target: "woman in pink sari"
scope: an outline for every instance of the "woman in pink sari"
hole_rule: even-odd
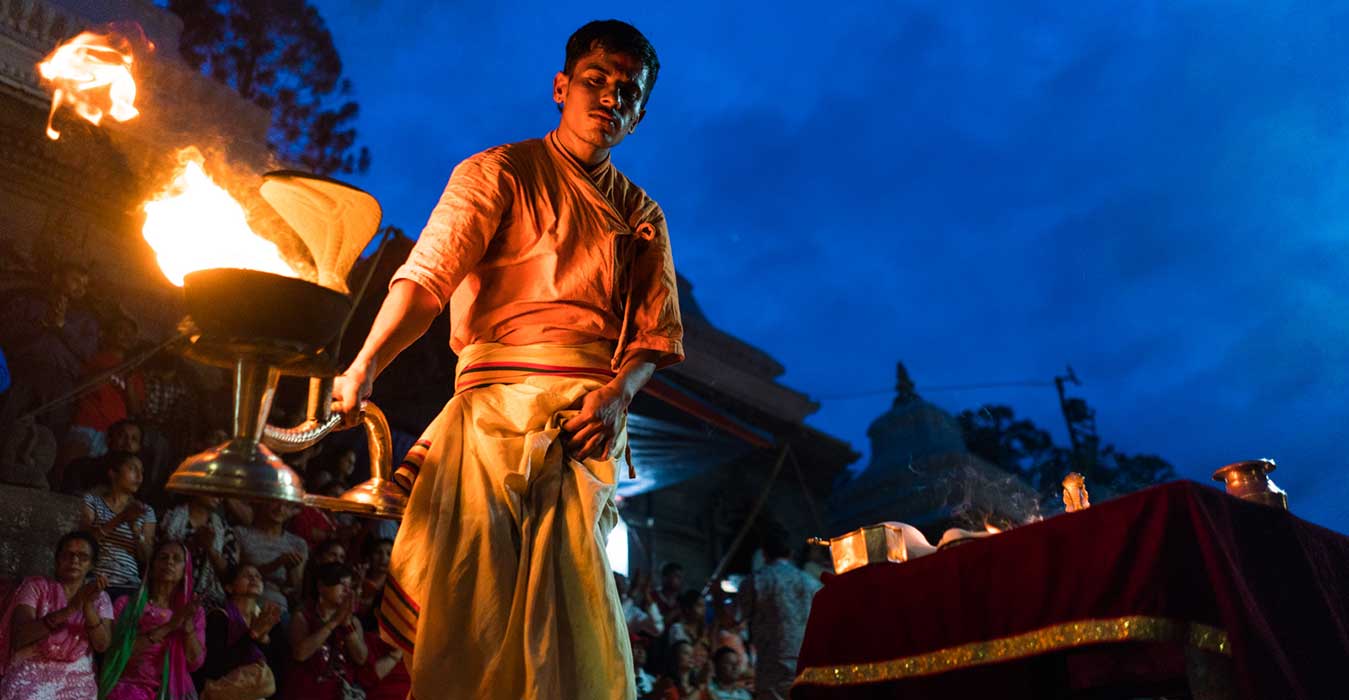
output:
[[[118,616],[111,650],[104,659],[99,681],[99,698],[109,700],[195,700],[197,696],[190,673],[202,665],[205,659],[205,616],[193,596],[193,580],[190,554],[180,541],[163,541],[154,550],[148,575],[137,595],[121,597],[113,604]]]
[[[24,580],[12,598],[0,624],[0,700],[88,700],[97,690],[91,652],[102,652],[108,648],[111,631],[112,605],[103,589],[105,582],[101,577],[85,582],[98,553],[98,542],[90,533],[74,532],[63,536],[57,544],[55,578],[34,577]]]

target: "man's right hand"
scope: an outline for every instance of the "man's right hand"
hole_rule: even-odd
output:
[[[351,428],[360,423],[362,406],[371,393],[376,370],[372,362],[365,362],[358,358],[345,372],[334,379],[333,385],[331,410],[343,416],[342,427]]]

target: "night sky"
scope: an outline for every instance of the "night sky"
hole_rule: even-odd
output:
[[[924,396],[950,411],[1003,402],[1067,442],[1052,386],[923,392],[928,387],[1052,378],[1070,363],[1085,383],[1074,391],[1095,407],[1101,438],[1126,452],[1161,454],[1186,477],[1206,482],[1213,468],[1242,458],[1275,457],[1294,513],[1341,531],[1349,531],[1349,482],[1343,465],[1349,326],[1349,52],[1342,41],[1349,10],[1345,3],[999,2],[625,3],[598,10],[568,3],[319,2],[361,101],[360,139],[374,154],[370,172],[350,179],[382,200],[386,222],[418,232],[456,162],[488,146],[540,136],[557,124],[549,89],[568,35],[587,20],[612,16],[634,23],[654,42],[663,65],[643,126],[615,151],[614,162],[661,203],[669,219],[677,266],[714,324],[773,354],[788,368],[782,382],[822,402],[811,423],[869,454],[866,426],[891,405],[895,361],[905,362]]]

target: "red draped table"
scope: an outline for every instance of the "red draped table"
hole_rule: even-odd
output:
[[[792,700],[879,698],[1109,698],[1184,692],[1196,673],[1217,672],[1215,685],[1242,699],[1349,697],[1349,538],[1301,520],[1289,513],[1235,499],[1213,488],[1178,481],[958,546],[907,563],[872,565],[829,579],[814,600],[799,660]]]

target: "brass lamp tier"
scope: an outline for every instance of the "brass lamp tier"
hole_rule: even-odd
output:
[[[317,283],[282,275],[243,269],[205,269],[187,274],[184,283],[184,298],[189,316],[183,326],[191,341],[184,354],[204,364],[230,368],[234,375],[234,410],[231,440],[186,459],[165,484],[172,491],[303,503],[375,517],[400,518],[406,499],[399,488],[387,480],[391,473],[389,429],[380,412],[370,406],[363,417],[370,442],[373,479],[335,500],[307,495],[297,474],[276,455],[305,449],[339,427],[340,420],[329,412],[333,377],[340,373],[333,349],[353,311],[345,280],[360,252],[376,231],[380,218],[379,204],[367,193],[333,179],[282,170],[266,175],[258,191],[264,201],[257,211],[271,210],[290,232],[280,238],[303,244],[304,256],[316,274]],[[280,375],[310,377],[308,419],[296,427],[282,428],[266,424]]]

